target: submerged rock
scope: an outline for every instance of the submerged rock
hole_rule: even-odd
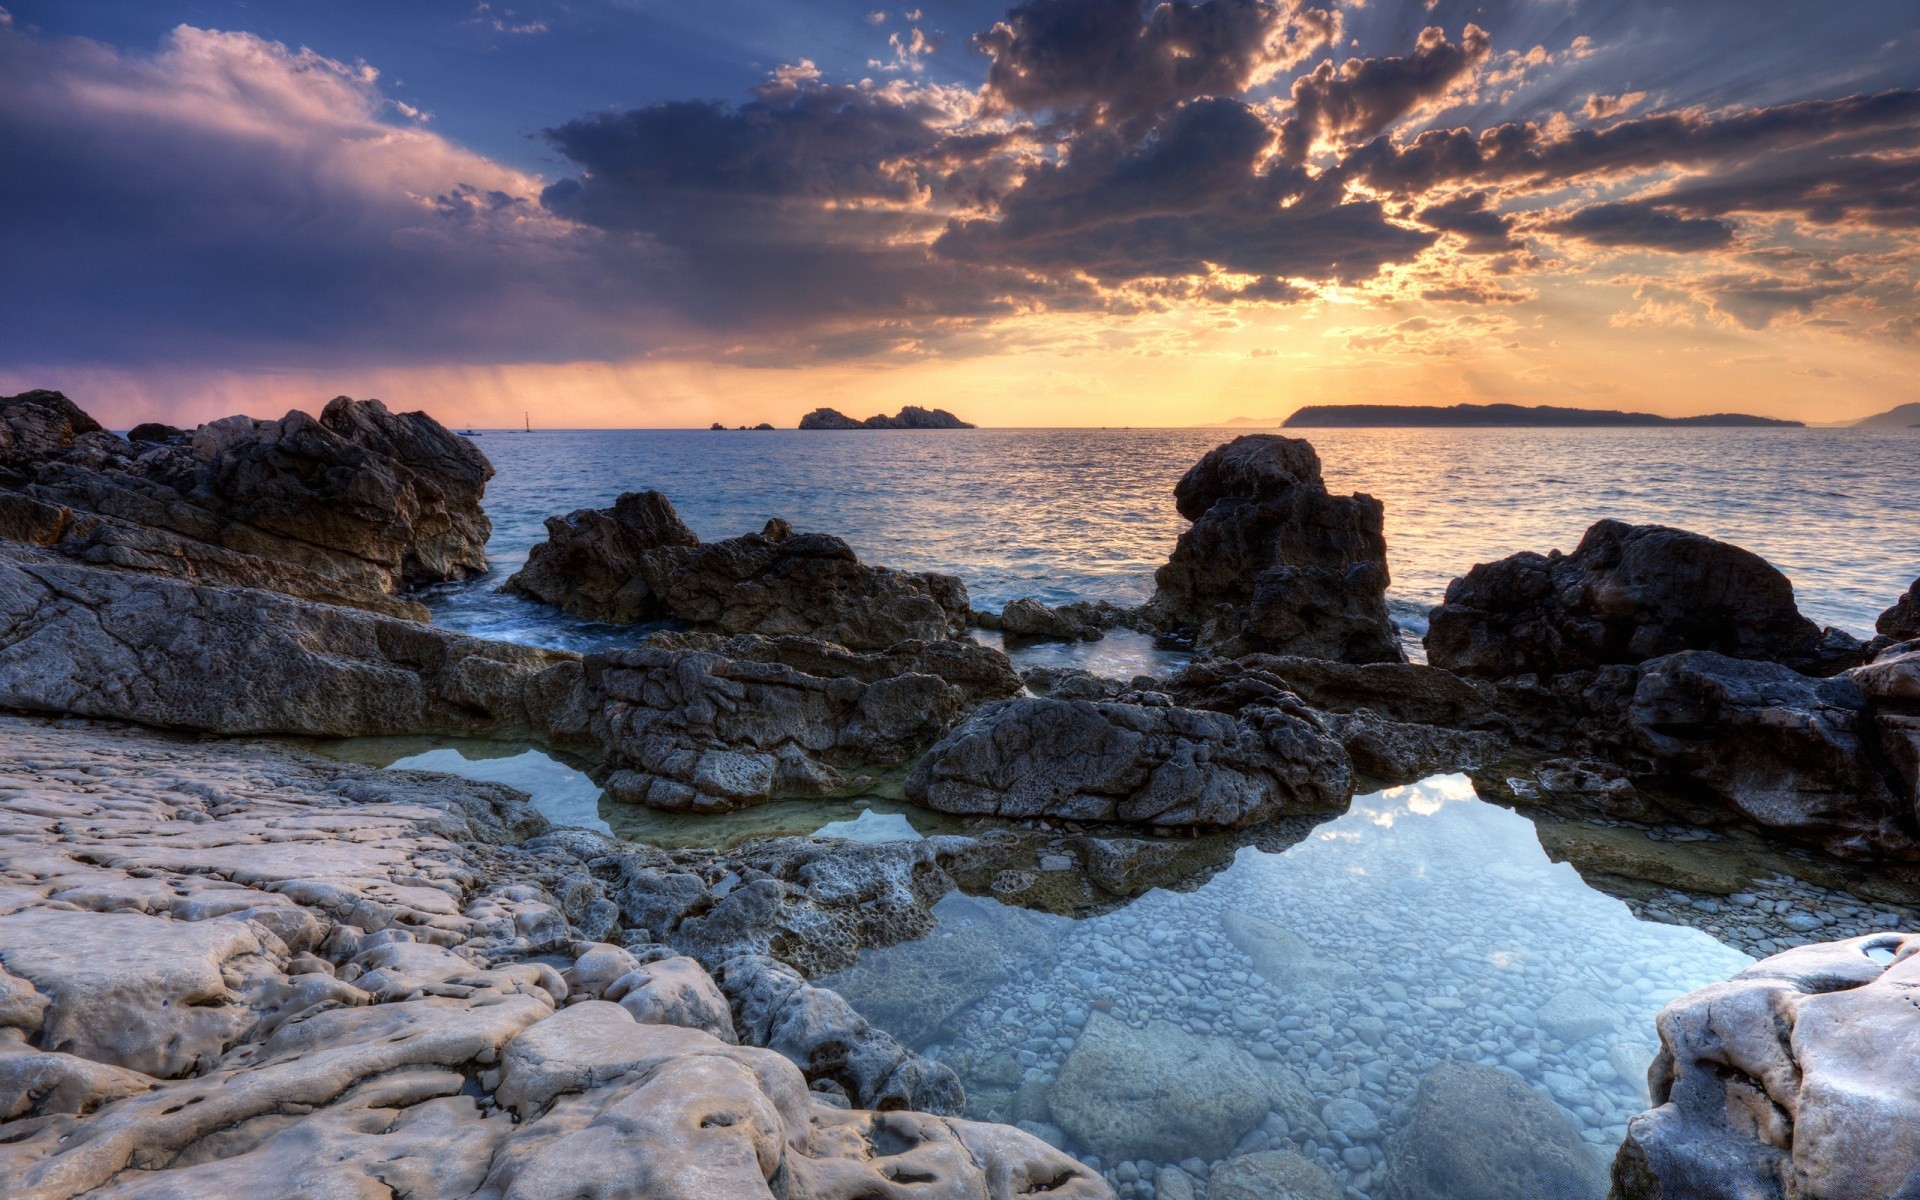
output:
[[[189,432],[142,425],[137,441],[107,433],[58,393],[40,392],[0,400],[0,537],[37,545],[90,564],[230,586],[265,588],[308,599],[424,618],[424,609],[392,596],[403,589],[481,574],[487,569],[484,547],[491,528],[479,504],[493,467],[475,447],[421,413],[393,414],[377,401],[332,400],[317,419],[297,410],[274,422],[232,416]]]
[[[1861,646],[1841,631],[1820,629],[1797,610],[1791,582],[1762,558],[1736,546],[1682,530],[1607,520],[1592,525],[1572,555],[1524,553],[1477,567],[1450,584],[1443,604],[1431,612],[1426,644],[1431,664],[1466,675],[1493,678],[1531,673],[1548,676],[1614,664],[1633,664],[1685,650],[1711,651],[1735,658],[1778,662],[1804,672],[1826,675],[1860,662]]]
[[[1321,1167],[1293,1151],[1267,1151],[1234,1157],[1215,1166],[1208,1176],[1208,1200],[1342,1200],[1344,1192]]]
[[[929,750],[907,779],[907,794],[916,802],[944,812],[1010,817],[1133,822],[1170,826],[1245,826],[1278,816],[1340,812],[1351,798],[1351,767],[1345,752],[1306,709],[1275,706],[1252,707],[1240,716],[1162,705],[1021,698],[984,704]]]
[[[1403,1124],[1389,1140],[1385,1194],[1391,1200],[1601,1200],[1606,1193],[1605,1171],[1561,1109],[1511,1071],[1468,1061],[1441,1063],[1420,1081]]]
[[[1917,579],[1904,595],[1891,607],[1880,615],[1876,623],[1876,628],[1879,633],[1901,642],[1920,638],[1920,579]]]
[[[659,492],[626,493],[608,510],[583,510],[547,520],[548,540],[532,548],[525,567],[506,581],[505,588],[588,618],[628,623],[677,620],[698,629],[727,634],[797,635],[835,642],[856,650],[880,650],[901,641],[955,638],[965,634],[969,605],[965,586],[953,576],[930,573],[913,574],[862,564],[844,540],[824,534],[797,534],[776,518],[761,533],[701,544]]]
[[[1357,662],[1404,661],[1385,603],[1388,578],[1381,503],[1369,496],[1333,497],[1323,485],[1318,457],[1309,443],[1276,435],[1247,435],[1209,452],[1175,488],[1176,506],[1193,524],[1179,539],[1169,562],[1156,573],[1157,590],[1149,607],[1165,626],[1191,630],[1199,653],[1232,656],[1262,651]]]
[[[612,773],[605,784],[613,797],[664,809],[726,810],[775,798],[824,795],[856,785],[870,772],[904,763],[933,743],[969,706],[1016,693],[1021,685],[1004,654],[967,640],[901,641],[884,652],[860,654],[814,639],[662,634],[638,648],[590,655],[584,664],[591,730]]]
[[[1670,1003],[1659,1015],[1661,1050],[1650,1074],[1654,1109],[1634,1118],[1612,1168],[1617,1200],[1657,1200],[1681,1196],[1710,1200],[1743,1200],[1754,1196],[1891,1197],[1910,1195],[1920,1177],[1920,1080],[1910,1067],[1920,1053],[1920,1015],[1910,999],[1920,980],[1920,938],[1890,933],[1792,949]]]
[[[1307,988],[1330,990],[1348,986],[1357,981],[1359,974],[1350,966],[1320,954],[1295,933],[1269,921],[1230,909],[1222,913],[1222,925],[1229,941],[1252,961],[1256,973],[1270,984],[1289,991]]]

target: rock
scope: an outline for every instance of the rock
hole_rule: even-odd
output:
[[[261,587],[308,599],[424,618],[424,608],[392,597],[403,589],[483,574],[489,525],[479,503],[493,468],[474,446],[420,413],[393,414],[378,402],[335,398],[317,419],[297,411],[273,422],[233,416],[186,433],[148,424],[137,442],[106,433],[56,392],[0,399],[0,426],[9,430],[15,454],[0,453],[0,536],[35,544],[87,563],[230,586]]]
[[[1763,872],[1760,865],[1729,843],[1700,841],[1674,842],[1653,839],[1634,827],[1597,825],[1589,821],[1562,820],[1545,814],[1530,814],[1543,849],[1553,862],[1570,862],[1590,884],[1610,892],[1628,890],[1649,896],[1662,888],[1718,896],[1739,892]]]
[[[1540,1028],[1560,1041],[1571,1045],[1619,1029],[1621,1018],[1614,1008],[1590,993],[1575,988],[1556,995],[1534,1013],[1534,1020]]]
[[[1193,1177],[1176,1166],[1164,1166],[1154,1176],[1155,1200],[1195,1200]]]
[[[1788,836],[1817,843],[1844,857],[1912,856],[1913,843],[1903,823],[1912,821],[1912,801],[1897,798],[1869,749],[1873,734],[1867,697],[1850,676],[1824,680],[1806,677],[1784,666],[1690,650],[1650,662],[1643,668],[1625,720],[1632,751],[1651,759],[1659,772],[1685,780],[1740,816]]]
[[[1437,1066],[1420,1081],[1406,1118],[1389,1142],[1384,1194],[1392,1200],[1599,1200],[1607,1192],[1604,1171],[1563,1112],[1510,1071],[1475,1063],[1449,1062]]]
[[[1634,1118],[1612,1168],[1616,1196],[1623,1200],[1684,1196],[1715,1200],[1754,1196],[1897,1196],[1910,1193],[1920,1172],[1920,1088],[1907,1066],[1920,1049],[1920,1018],[1909,998],[1920,977],[1920,938],[1889,933],[1791,949],[1762,961],[1724,982],[1692,992],[1665,1006],[1658,1019],[1662,1047],[1651,1073],[1653,1109]]]
[[[1027,689],[1035,695],[1062,700],[1112,700],[1130,690],[1129,682],[1101,677],[1079,668],[1045,665],[1022,669],[1019,674]]]
[[[1334,989],[1351,985],[1357,980],[1357,973],[1345,964],[1321,955],[1296,934],[1276,924],[1232,909],[1222,912],[1221,923],[1229,941],[1252,961],[1256,972],[1269,983],[1286,990],[1305,988]]]
[[[1139,1157],[1165,1162],[1191,1155],[1212,1159],[1224,1156],[1247,1131],[1259,1124],[1271,1105],[1270,1087],[1257,1061],[1226,1039],[1197,1036],[1164,1021],[1150,1022],[1145,1029],[1134,1029],[1098,1011],[1091,1016],[1067,1058],[1050,1097],[1053,1120],[1079,1144],[1109,1161]]]
[[[1898,642],[1920,639],[1920,579],[1916,579],[1905,594],[1891,607],[1880,615],[1876,623],[1876,630],[1881,634],[1891,638]]]
[[[1497,709],[1497,694],[1491,686],[1430,666],[1400,662],[1346,663],[1320,658],[1258,654],[1232,659],[1213,659],[1192,663],[1164,680],[1162,686],[1179,704],[1236,712],[1247,705],[1277,695],[1292,696],[1317,710],[1343,714],[1370,713],[1395,722],[1467,729],[1499,729],[1504,721]]]
[[[685,956],[674,956],[639,966],[610,985],[602,998],[619,1004],[636,1021],[645,1024],[661,1024],[700,1029],[727,1043],[737,1042],[727,999],[697,962]]]
[[[1827,675],[1861,661],[1859,643],[1833,630],[1823,631],[1799,613],[1789,580],[1760,557],[1735,546],[1681,530],[1606,520],[1592,525],[1572,555],[1523,553],[1489,564],[1481,564],[1449,585],[1443,604],[1431,612],[1426,640],[1429,663],[1465,675],[1493,678],[1533,673],[1544,677],[1612,664],[1633,664],[1686,650],[1710,651],[1735,658],[1777,662],[1810,673]]]
[[[1404,661],[1385,603],[1388,580],[1381,504],[1370,496],[1333,497],[1325,490],[1317,456],[1309,443],[1276,435],[1246,435],[1210,452],[1175,486],[1176,506],[1194,524],[1180,536],[1169,562],[1156,573],[1156,593],[1149,607],[1165,626],[1192,630],[1198,652],[1229,657],[1260,651],[1359,662]]]
[[[974,425],[965,422],[943,409],[929,409],[908,405],[892,418],[881,414],[859,421],[828,407],[816,409],[801,418],[798,428],[804,430],[913,429],[974,429]]]
[[[1234,1157],[1215,1166],[1208,1178],[1208,1200],[1342,1200],[1343,1190],[1319,1166],[1292,1151],[1268,1151]]]
[[[1351,798],[1351,768],[1345,752],[1305,709],[1259,706],[1236,718],[1222,713],[1124,703],[1018,698],[984,704],[930,749],[908,777],[907,794],[914,801],[944,812],[1012,817],[1239,827],[1278,817],[1341,811]]]
[[[761,533],[701,544],[659,492],[625,493],[609,510],[583,510],[548,520],[548,540],[532,547],[525,567],[506,581],[505,588],[586,618],[630,623],[675,620],[697,629],[724,634],[799,635],[837,643],[855,650],[881,650],[901,641],[955,638],[964,634],[970,609],[964,585],[955,577],[931,573],[911,574],[862,564],[843,540],[824,534],[794,534],[784,521],[772,520]]]
[[[1054,609],[1031,597],[1022,597],[1009,603],[999,616],[999,628],[1009,636],[1034,641],[1061,641],[1098,640],[1104,636],[1100,627],[1068,609]]]
[[[1509,745],[1504,737],[1488,732],[1451,729],[1386,720],[1370,713],[1326,714],[1322,719],[1331,734],[1343,744],[1358,774],[1382,786],[1406,785],[1439,774],[1467,771],[1498,759]]]
[[[639,648],[589,655],[584,668],[591,731],[613,773],[605,784],[612,797],[664,809],[725,810],[776,798],[823,795],[871,782],[870,772],[904,763],[933,743],[964,711],[983,700],[1013,695],[1021,685],[1004,654],[967,640],[902,641],[883,652],[862,654],[813,639],[661,634]]]
[[[0,542],[0,707],[37,712],[84,715],[223,734],[289,734],[330,738],[429,732],[561,735],[583,719],[573,705],[581,667],[571,653],[482,641],[423,624],[246,589],[210,587],[11,552]]]

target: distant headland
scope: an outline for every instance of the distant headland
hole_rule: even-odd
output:
[[[1547,406],[1524,406],[1508,404],[1434,406],[1355,404],[1351,405],[1312,405],[1301,408],[1281,423],[1286,427],[1623,427],[1652,426],[1795,427],[1803,427],[1803,422],[1735,413],[1722,413],[1683,417],[1669,417],[1646,413]]]
[[[1920,427],[1920,403],[1906,403],[1887,411],[1852,422],[1850,427],[1876,429],[1903,429]]]
[[[864,420],[857,420],[829,407],[818,408],[802,417],[797,427],[802,430],[919,429],[972,429],[976,427],[944,409],[928,409],[916,406],[906,406],[894,417],[877,414]]]

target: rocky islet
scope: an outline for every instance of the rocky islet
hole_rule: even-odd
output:
[[[1599,1170],[1590,1152],[1625,1135],[1632,1093],[1598,1097],[1591,1048],[1558,1075],[1496,1036],[1441,1054],[1374,1095],[1365,1057],[1407,1019],[1390,992],[1358,1010],[1339,998],[1374,975],[1298,914],[1218,909],[1198,1016],[1182,983],[1162,1005],[1101,1008],[1101,988],[1054,1001],[1029,970],[893,1039],[837,993],[809,982],[940,927],[939,897],[977,879],[993,896],[1099,912],[1153,880],[1206,879],[1208,857],[1122,837],[1127,822],[1165,831],[1286,825],[1345,810],[1356,779],[1391,784],[1451,770],[1518,770],[1501,800],[1626,831],[1609,852],[1579,848],[1596,879],[1642,870],[1680,887],[1626,888],[1637,913],[1705,928],[1753,952],[1905,917],[1902,904],[1845,898],[1784,872],[1696,890],[1702,879],[1620,849],[1699,824],[1869,861],[1889,882],[1847,885],[1907,899],[1920,694],[1897,604],[1867,646],[1818,629],[1795,610],[1790,584],[1738,549],[1673,530],[1601,523],[1574,554],[1474,570],[1435,616],[1428,668],[1406,663],[1385,610],[1385,548],[1377,502],[1327,494],[1311,446],[1280,437],[1243,438],[1207,455],[1175,490],[1192,525],[1144,609],[1028,603],[974,615],[958,580],[861,564],[843,542],[778,523],[758,534],[702,545],[656,492],[549,522],[549,541],[511,585],[570,612],[689,629],[584,658],[461,637],[422,624],[407,588],[485,570],[484,456],[419,413],[395,416],[377,403],[340,399],[318,417],[138,428],[124,440],[54,392],[0,400],[0,568],[10,574],[0,704],[214,735],[409,733],[528,737],[586,755],[613,794],[668,809],[899,787],[913,800],[1036,830],[857,849],[776,841],[723,854],[626,846],[579,831],[541,831],[513,793],[430,820],[446,876],[389,860],[345,901],[308,883],[236,869],[232,851],[139,864],[93,891],[41,887],[40,862],[86,835],[20,828],[0,959],[14,1121],[58,1118],[102,1153],[34,1146],[29,1167],[52,1190],[64,1179],[146,1195],[127,1165],[165,1160],[177,1185],[218,1195],[267,1158],[348,1147],[382,1121],[395,1162],[363,1178],[436,1180],[421,1194],[545,1194],[589,1142],[583,1171],[617,1170],[634,1151],[604,1148],[615,1127],[652,1153],[697,1145],[708,1103],[745,1104],[746,1133],[714,1135],[729,1187],[864,1195],[872,1179],[914,1177],[946,1195],[1459,1195],[1447,1173],[1565,1179],[1577,1195]],[[1151,1140],[1126,1151],[1114,1061],[1220,1056],[1219,1077],[1262,1080],[1246,1092],[1247,1127],[1200,1159]],[[1095,637],[1123,623],[1194,645],[1194,666],[1165,680],[1030,679],[960,636],[970,622],[1024,639]],[[326,851],[383,785],[276,765],[243,804],[194,786],[106,836],[142,841],[320,788],[293,836]],[[910,1044],[940,1037],[959,1062],[993,1057],[967,1040],[1004,991],[1060,1032],[1019,1048],[1005,1103]],[[153,1015],[100,1023],[86,973],[56,948],[87,928],[128,978],[186,997],[178,1028]],[[1656,1189],[1738,1132],[1659,1114],[1615,1166],[1617,1185]],[[1773,1175],[1818,1178],[1820,1150],[1848,1115],[1819,1092],[1774,1099]],[[434,1010],[422,1057],[354,1056],[392,1021],[417,1025],[414,1010],[348,1019],[372,1004],[525,998],[526,1024]],[[1563,987],[1514,1026],[1580,1044],[1621,1036],[1618,999]],[[54,737],[94,756],[80,773],[129,788],[149,737],[112,728],[14,724],[15,740]],[[1477,1134],[1421,1133],[1458,1105],[1420,1095],[1475,1087],[1529,1160],[1473,1158]],[[217,1127],[147,1105],[151,1091],[204,1081],[192,1103],[254,1061],[274,1069]],[[1300,1026],[1239,1029],[1260,986],[1312,998]],[[284,1024],[347,1066],[322,1083],[278,1056]],[[1438,992],[1428,1022],[1437,1038],[1471,1028],[1475,1000]],[[87,1027],[147,1022],[170,1047],[88,1041]],[[214,884],[293,900],[244,899],[255,911],[175,902]],[[322,1097],[292,1125],[243,1105]],[[657,1176],[626,1183],[638,1195],[712,1194]],[[1685,1034],[1663,1019],[1664,1061],[1685,1064]],[[429,905],[399,923],[376,906],[396,895]],[[1022,1121],[1037,1139],[951,1115]],[[1042,1144],[1068,1144],[1104,1179]]]

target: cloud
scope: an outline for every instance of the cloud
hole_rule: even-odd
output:
[[[1469,79],[1475,67],[1486,60],[1491,44],[1486,31],[1468,23],[1458,43],[1448,41],[1442,28],[1429,26],[1420,33],[1411,55],[1374,58],[1352,58],[1336,67],[1328,60],[1294,81],[1291,89],[1292,115],[1281,125],[1282,152],[1295,161],[1304,160],[1318,144],[1339,145],[1370,139],[1409,114],[1435,102]]]
[[[1486,189],[1459,194],[1420,209],[1416,217],[1422,224],[1440,231],[1460,235],[1469,251],[1482,254],[1499,253],[1520,249],[1523,244],[1512,236],[1512,219],[1493,210],[1494,194]]]
[[[1538,228],[1603,246],[1644,248],[1673,252],[1684,252],[1721,249],[1732,243],[1735,231],[1730,222],[1710,217],[1689,217],[1644,200],[1587,205],[1564,217],[1541,224]]]

